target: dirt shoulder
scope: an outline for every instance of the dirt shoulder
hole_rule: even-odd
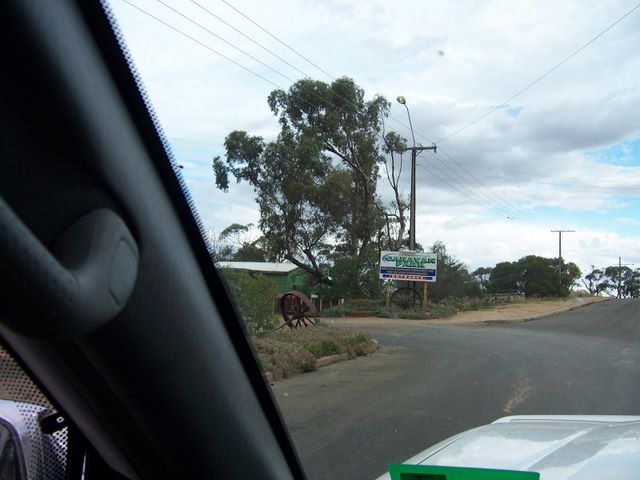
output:
[[[461,312],[451,317],[439,319],[423,320],[390,319],[373,317],[353,318],[328,318],[321,320],[329,324],[355,327],[359,326],[391,324],[395,325],[442,324],[452,325],[505,323],[530,320],[581,307],[597,302],[609,300],[609,298],[597,297],[580,297],[564,300],[529,300],[522,303],[504,304],[491,309]]]

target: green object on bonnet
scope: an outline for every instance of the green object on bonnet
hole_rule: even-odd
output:
[[[392,480],[540,480],[540,474],[536,472],[531,472],[491,469],[463,467],[431,466],[425,465],[389,464],[389,472]]]

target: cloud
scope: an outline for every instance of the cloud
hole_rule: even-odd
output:
[[[623,255],[637,255],[638,236],[633,232],[635,214],[640,208],[640,162],[637,143],[640,136],[640,90],[636,82],[640,75],[640,12],[634,13],[537,84],[489,116],[442,143],[435,157],[426,152],[418,156],[418,236],[423,244],[442,238],[461,259],[476,267],[533,253],[554,256],[554,241],[546,223],[580,225],[579,232],[567,240],[567,258],[578,258],[581,266]],[[406,96],[418,142],[427,145],[444,137],[494,108],[587,42],[630,8],[628,1],[491,1],[429,2],[410,0],[399,6],[393,2],[344,0],[313,2],[283,0],[276,3],[248,1],[238,7],[334,77],[349,75],[371,96],[380,92],[392,101],[398,95]],[[205,223],[219,229],[233,222],[258,222],[258,212],[250,186],[233,184],[229,195],[216,190],[210,168],[211,157],[222,154],[224,137],[235,128],[272,139],[280,129],[265,100],[277,85],[285,88],[302,76],[296,69],[327,82],[331,78],[223,4],[204,0],[203,5],[296,67],[288,66],[188,1],[178,0],[170,4],[280,73],[275,73],[152,0],[135,0],[136,4],[263,77],[265,81],[117,0],[112,5],[152,101],[172,145]],[[394,102],[387,126],[410,139],[406,109]],[[378,188],[386,201],[391,199],[383,180]],[[408,167],[402,188],[408,193]]]

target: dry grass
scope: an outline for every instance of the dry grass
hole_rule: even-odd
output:
[[[299,373],[315,370],[315,363],[318,358],[330,355],[345,354],[350,358],[368,354],[373,350],[374,342],[368,334],[324,325],[291,330],[282,330],[251,338],[254,347],[264,370],[272,373],[272,378],[276,380],[290,377]]]

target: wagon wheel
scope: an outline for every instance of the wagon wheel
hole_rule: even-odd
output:
[[[415,308],[421,304],[422,297],[416,288],[412,287],[404,287],[395,291],[392,296],[391,301],[392,303],[402,309]]]
[[[318,313],[311,301],[302,293],[295,291],[291,291],[284,294],[280,297],[280,308],[284,323],[277,328],[283,328],[286,326],[290,328],[297,328],[315,325],[315,318]]]

